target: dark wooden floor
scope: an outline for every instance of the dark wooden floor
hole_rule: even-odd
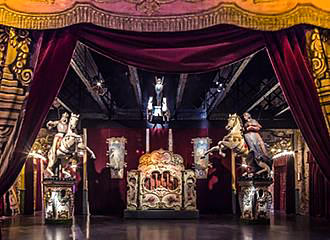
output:
[[[261,225],[251,225],[241,224],[238,218],[230,215],[224,216],[203,216],[198,220],[125,220],[121,218],[102,216],[80,217],[76,217],[73,225],[68,226],[60,225],[44,225],[40,216],[23,216],[12,218],[1,218],[1,228],[2,240],[6,239],[25,240],[31,239],[36,240],[42,239],[51,240],[74,239],[96,239],[101,240],[105,239],[118,240],[198,240],[203,239],[212,240],[216,239],[251,240],[258,240],[271,239],[278,240],[295,239],[299,240],[304,239],[330,239],[330,222],[325,220],[315,219],[299,216],[284,216],[278,215],[272,216],[271,223],[269,226]]]

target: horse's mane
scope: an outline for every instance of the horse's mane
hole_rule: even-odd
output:
[[[240,116],[237,115],[237,117],[239,120],[240,125],[243,130],[243,122]]]

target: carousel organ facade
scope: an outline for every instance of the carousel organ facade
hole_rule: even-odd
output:
[[[125,213],[125,217],[153,217],[158,218],[163,216],[166,217],[174,217],[173,212],[169,210],[180,211],[176,213],[176,217],[180,218],[185,211],[191,214],[190,218],[196,218],[198,214],[196,203],[196,177],[193,170],[185,169],[183,159],[180,155],[161,149],[145,154],[139,159],[139,165],[137,170],[132,170],[127,173],[127,209]],[[164,211],[157,211],[153,213],[154,210],[162,210]]]

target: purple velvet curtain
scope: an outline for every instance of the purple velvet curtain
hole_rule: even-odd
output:
[[[197,31],[173,33],[143,33],[116,31],[97,27],[90,25],[76,25],[68,28],[41,32],[42,44],[34,78],[32,82],[24,119],[22,131],[18,137],[15,153],[5,174],[0,177],[0,196],[8,189],[16,178],[25,160],[27,151],[33,142],[46,116],[49,109],[63,82],[77,39],[115,60],[142,68],[162,72],[203,72],[215,69],[243,58],[266,46],[269,51],[274,68],[295,119],[320,166],[325,176],[330,179],[329,148],[329,138],[312,78],[302,50],[304,46],[303,42],[304,36],[296,35],[301,26],[292,29],[271,33],[265,33],[227,25],[221,25]]]

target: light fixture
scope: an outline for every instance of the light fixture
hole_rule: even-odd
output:
[[[100,73],[99,71],[97,75],[93,77],[92,82],[92,88],[95,93],[101,96],[103,96],[108,90],[105,86],[105,82],[101,77]]]

